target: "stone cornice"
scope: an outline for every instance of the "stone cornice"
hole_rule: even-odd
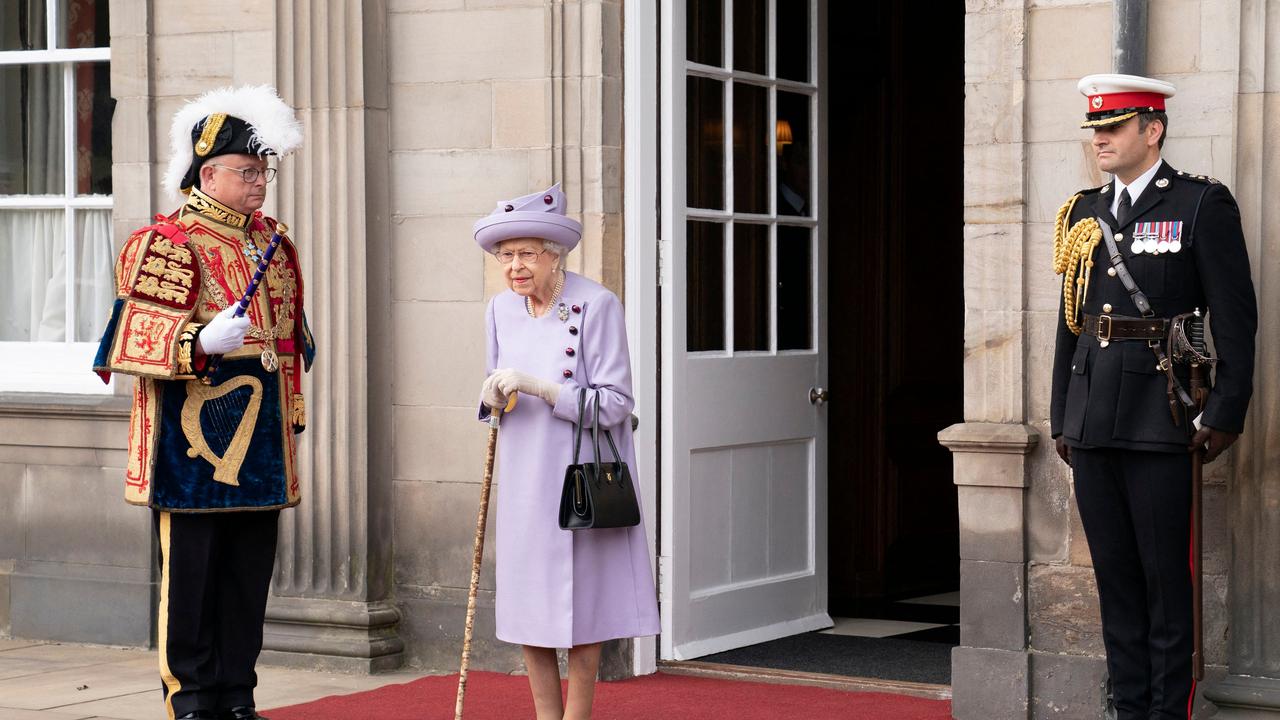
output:
[[[1033,427],[1022,424],[1015,424],[980,422],[967,422],[953,425],[939,432],[938,441],[954,453],[981,453],[1028,454],[1039,442],[1040,435]]]

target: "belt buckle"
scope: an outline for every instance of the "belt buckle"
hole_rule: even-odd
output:
[[[1099,340],[1099,345],[1104,348],[1108,346],[1111,336],[1113,323],[1110,315],[1105,314],[1098,316],[1097,329],[1097,336]],[[1105,334],[1103,328],[1103,321],[1105,321]]]

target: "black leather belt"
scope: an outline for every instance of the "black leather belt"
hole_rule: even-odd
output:
[[[1167,336],[1169,328],[1169,320],[1164,318],[1137,318],[1105,314],[1097,315],[1085,314],[1082,331],[1086,334],[1096,337],[1103,342],[1123,340],[1162,340]]]

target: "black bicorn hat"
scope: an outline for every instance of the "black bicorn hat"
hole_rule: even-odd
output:
[[[269,147],[258,147],[253,139],[254,131],[251,125],[242,119],[222,113],[214,113],[201,121],[191,130],[191,140],[193,151],[192,163],[181,181],[181,189],[200,186],[199,172],[205,161],[221,155],[235,154],[276,155],[275,150]]]
[[[199,185],[199,169],[211,158],[228,154],[277,155],[284,156],[299,148],[303,142],[302,128],[293,111],[269,85],[225,88],[209,92],[188,103],[175,114],[170,131],[171,155],[163,185],[177,200]]]

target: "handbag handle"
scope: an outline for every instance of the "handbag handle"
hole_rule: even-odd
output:
[[[593,390],[594,403],[591,436],[593,448],[594,465],[596,472],[596,478],[600,477],[602,466],[599,441],[600,415],[600,395],[599,390]],[[586,396],[587,389],[584,387],[579,389],[577,420],[575,431],[573,458],[573,464],[580,464],[581,443],[585,416]],[[615,461],[621,461],[615,442],[610,431],[606,429],[604,433]]]
[[[601,477],[602,467],[599,438],[600,426],[600,393],[598,389],[593,392],[594,401],[592,435],[596,475],[597,481]],[[604,434],[611,450],[615,462],[622,462],[619,454],[614,440],[610,431],[605,429]]]
[[[585,407],[586,388],[584,387],[579,389],[578,396],[577,411],[577,424],[576,422],[573,456],[573,464],[577,465],[579,462]]]

